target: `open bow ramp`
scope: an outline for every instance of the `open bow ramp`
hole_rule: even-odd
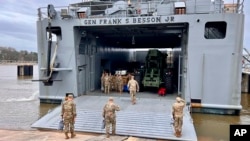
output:
[[[136,105],[131,105],[129,94],[117,94],[113,95],[115,102],[119,105],[121,110],[117,112],[117,120],[116,131],[117,135],[134,136],[147,138],[166,139],[172,140],[191,141],[197,141],[197,138],[192,119],[189,112],[187,106],[184,112],[182,137],[180,138],[175,137],[174,134],[173,121],[171,117],[171,109],[174,102],[173,98],[166,97],[152,98],[146,98],[142,96],[145,94],[139,93],[137,96],[137,101]],[[107,96],[93,95],[86,95],[75,98],[77,109],[77,116],[75,126],[76,131],[88,132],[99,133],[105,133],[105,129],[101,129],[102,123],[102,109],[108,98]],[[61,107],[59,106],[37,121],[32,125],[33,128],[48,129],[57,129],[61,116],[60,118]]]

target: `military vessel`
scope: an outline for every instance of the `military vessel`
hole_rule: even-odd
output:
[[[108,69],[111,73],[118,69],[126,69],[127,63],[134,62],[145,63],[147,51],[139,49],[156,49],[168,54],[166,67],[173,74],[172,81],[168,82],[175,86],[173,92],[182,96],[193,109],[193,111],[214,113],[231,114],[238,114],[241,109],[241,67],[244,24],[243,1],[239,1],[235,4],[227,5],[221,0],[177,0],[123,1],[112,0],[108,1],[96,0],[76,3],[63,7],[56,7],[50,4],[45,8],[38,8],[37,35],[38,45],[40,92],[40,97],[41,102],[48,102],[61,100],[66,93],[74,93],[75,97],[100,89],[100,77],[103,70]]]
[[[189,112],[200,112],[222,114],[238,115],[241,110],[241,76],[244,22],[243,1],[238,0],[235,4],[226,4],[221,0],[133,0],[129,1],[115,0],[97,0],[75,3],[62,7],[57,7],[51,4],[46,7],[38,9],[37,34],[38,45],[39,93],[40,101],[52,103],[56,101],[61,101],[66,93],[73,93],[79,106],[80,117],[76,121],[76,127],[78,131],[104,132],[98,127],[101,123],[100,114],[101,104],[104,104],[105,98],[97,96],[102,95],[100,78],[104,69],[114,74],[118,70],[137,70],[142,74],[140,79],[142,86],[165,87],[168,92],[179,95],[184,98],[187,103],[186,113],[184,119],[184,136],[180,139],[173,136],[171,122],[171,111],[164,113],[166,107],[171,108],[171,102],[162,98],[149,100],[141,98],[135,107],[128,106],[129,96],[117,98],[118,102],[123,105],[124,109],[118,117],[118,134],[178,140],[197,140]],[[59,115],[59,109],[53,113],[35,123],[32,127],[45,128],[55,128]],[[133,125],[133,130],[127,123],[130,118]],[[97,95],[96,97],[84,96],[86,94]],[[156,117],[151,115],[158,115],[159,120],[155,120]],[[91,122],[93,118],[93,123],[86,124],[85,121]],[[152,125],[157,126],[151,129]]]

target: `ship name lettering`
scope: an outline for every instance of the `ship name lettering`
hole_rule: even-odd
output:
[[[95,24],[94,25],[96,24],[96,20],[84,20],[84,24],[87,25]]]
[[[168,17],[165,19],[165,22],[174,22],[174,17],[172,16]]]
[[[125,20],[127,24],[128,22],[129,24],[129,19],[128,18]]]
[[[101,19],[100,21],[99,19],[99,24],[121,24],[122,19],[107,19],[109,20],[105,19]]]
[[[113,25],[130,24],[141,24],[156,23],[160,23],[164,22],[168,23],[170,22],[174,22],[175,20],[173,16],[166,17],[166,18],[162,20],[162,17],[158,16],[160,17],[138,17],[122,19],[123,18],[116,18],[106,19],[108,18],[100,19],[88,19],[84,20],[84,24],[87,25]]]
[[[144,18],[133,18],[133,23],[161,23],[161,18],[159,17],[146,17],[148,18],[144,17],[146,18],[142,17]]]

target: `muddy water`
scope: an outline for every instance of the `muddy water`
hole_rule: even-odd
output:
[[[243,108],[241,112],[240,116],[232,116],[226,115],[228,116],[223,115],[203,114],[193,113],[192,115],[194,122],[194,124],[199,140],[210,141],[229,141],[229,131],[230,124],[250,124],[250,94],[246,93],[242,93],[241,98],[242,99],[241,102]]]
[[[58,105],[54,104],[41,104],[38,99],[38,82],[32,82],[31,80],[38,80],[37,67],[35,64],[34,68],[34,73],[33,77],[17,77],[17,65],[0,65],[0,111],[1,115],[0,122],[0,129],[30,130],[31,130],[30,125]],[[240,116],[228,116],[222,115],[204,114],[192,113],[194,124],[199,141],[229,141],[229,124],[250,124],[250,94],[242,94],[242,104],[243,108]]]
[[[47,113],[51,109],[57,105],[53,104],[40,104],[38,97],[39,93],[38,92],[38,82],[32,82],[33,79],[38,79],[37,69],[37,66],[33,66],[34,72],[33,77],[17,77],[17,65],[0,65],[0,111],[1,115],[0,122],[0,129],[18,129],[22,130],[23,129],[27,130],[31,129],[30,126],[33,123],[43,115]]]

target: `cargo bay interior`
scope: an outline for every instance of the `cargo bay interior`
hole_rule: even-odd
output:
[[[173,24],[148,25],[118,26],[88,26],[86,27],[82,26],[74,27],[74,31],[76,39],[77,64],[79,73],[78,74],[78,91],[79,95],[84,94],[89,91],[101,90],[101,76],[103,72],[111,73],[112,75],[119,74],[123,76],[124,86],[128,82],[126,81],[129,74],[133,74],[140,85],[140,91],[152,90],[156,90],[162,87],[166,89],[166,93],[181,93],[183,80],[181,76],[183,69],[182,69],[185,64],[182,60],[183,56],[186,54],[188,25],[187,23]],[[156,81],[156,77],[160,80],[159,85],[152,86],[153,81]],[[154,52],[148,53],[151,51],[149,50],[157,50]]]

